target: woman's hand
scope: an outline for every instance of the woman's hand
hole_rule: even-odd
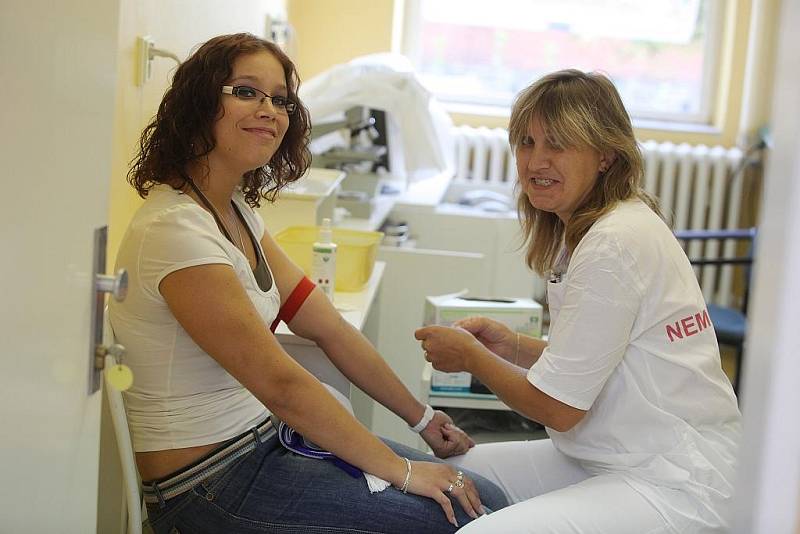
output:
[[[477,489],[472,480],[449,464],[413,461],[409,483],[407,490],[414,494],[431,498],[440,504],[449,522],[458,527],[452,503],[446,494],[456,499],[467,514],[474,519],[483,514],[483,509]]]
[[[446,458],[451,456],[464,454],[475,445],[474,441],[462,430],[458,427],[454,425],[452,419],[445,413],[438,410],[434,412],[434,417],[422,431],[420,435],[431,448],[435,455],[440,458]]]
[[[502,323],[485,317],[473,316],[453,322],[453,326],[462,328],[470,333],[482,344],[490,351],[507,360],[511,361],[515,354],[516,342],[516,333]]]
[[[415,338],[421,341],[421,345],[427,361],[431,362],[436,370],[447,372],[454,372],[469,371],[471,359],[480,355],[485,349],[471,333],[462,328],[433,325],[420,328],[415,331]]]

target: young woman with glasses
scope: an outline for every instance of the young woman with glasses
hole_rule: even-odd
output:
[[[116,268],[126,268],[131,278],[127,300],[110,304],[111,324],[119,341],[128,348],[127,360],[137,380],[124,397],[152,527],[157,532],[403,532],[450,532],[481,514],[484,506],[497,510],[507,503],[497,486],[407,448],[379,440],[350,415],[322,384],[284,351],[268,328],[292,293],[299,294],[302,304],[287,324],[294,333],[314,341],[347,378],[415,428],[440,456],[465,452],[472,443],[442,412],[433,412],[415,399],[361,334],[342,318],[328,299],[305,278],[302,271],[283,253],[253,208],[305,173],[311,158],[308,150],[309,114],[297,96],[299,81],[294,65],[276,45],[245,33],[211,38],[179,67],[153,121],[144,130],[128,179],[146,201],[135,215],[120,247]],[[279,419],[338,459],[332,463],[292,453],[281,445],[274,430]],[[394,486],[372,494],[359,470],[380,477]]]

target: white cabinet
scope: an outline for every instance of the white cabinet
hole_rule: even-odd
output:
[[[541,302],[544,292],[544,282],[525,264],[525,250],[519,223],[515,213],[489,213],[453,204],[442,204],[434,206],[423,206],[407,204],[397,204],[390,215],[393,221],[403,221],[408,224],[411,236],[418,248],[483,254],[487,259],[487,293],[481,296],[504,297],[531,297]]]

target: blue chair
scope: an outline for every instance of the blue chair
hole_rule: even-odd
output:
[[[685,230],[675,232],[676,238],[682,241],[700,240],[705,242],[713,240],[722,241],[731,239],[739,241],[750,241],[745,255],[733,257],[721,257],[709,258],[703,257],[689,258],[691,264],[699,267],[708,266],[720,266],[729,265],[742,266],[744,273],[743,281],[744,285],[744,292],[741,307],[724,307],[710,302],[707,307],[719,344],[734,347],[736,362],[736,372],[733,385],[734,390],[738,392],[740,386],[744,343],[747,327],[747,310],[749,297],[750,273],[753,261],[753,253],[757,231],[755,227],[745,229],[721,230]]]

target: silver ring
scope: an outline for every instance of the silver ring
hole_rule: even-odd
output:
[[[457,480],[463,480],[464,476],[464,475],[463,471],[458,470],[456,476]]]
[[[455,488],[462,488],[464,487],[464,483],[463,479],[460,479],[460,478],[456,480],[454,484],[453,484]]]
[[[447,493],[451,493],[456,486],[452,482],[447,489],[446,491]]]

